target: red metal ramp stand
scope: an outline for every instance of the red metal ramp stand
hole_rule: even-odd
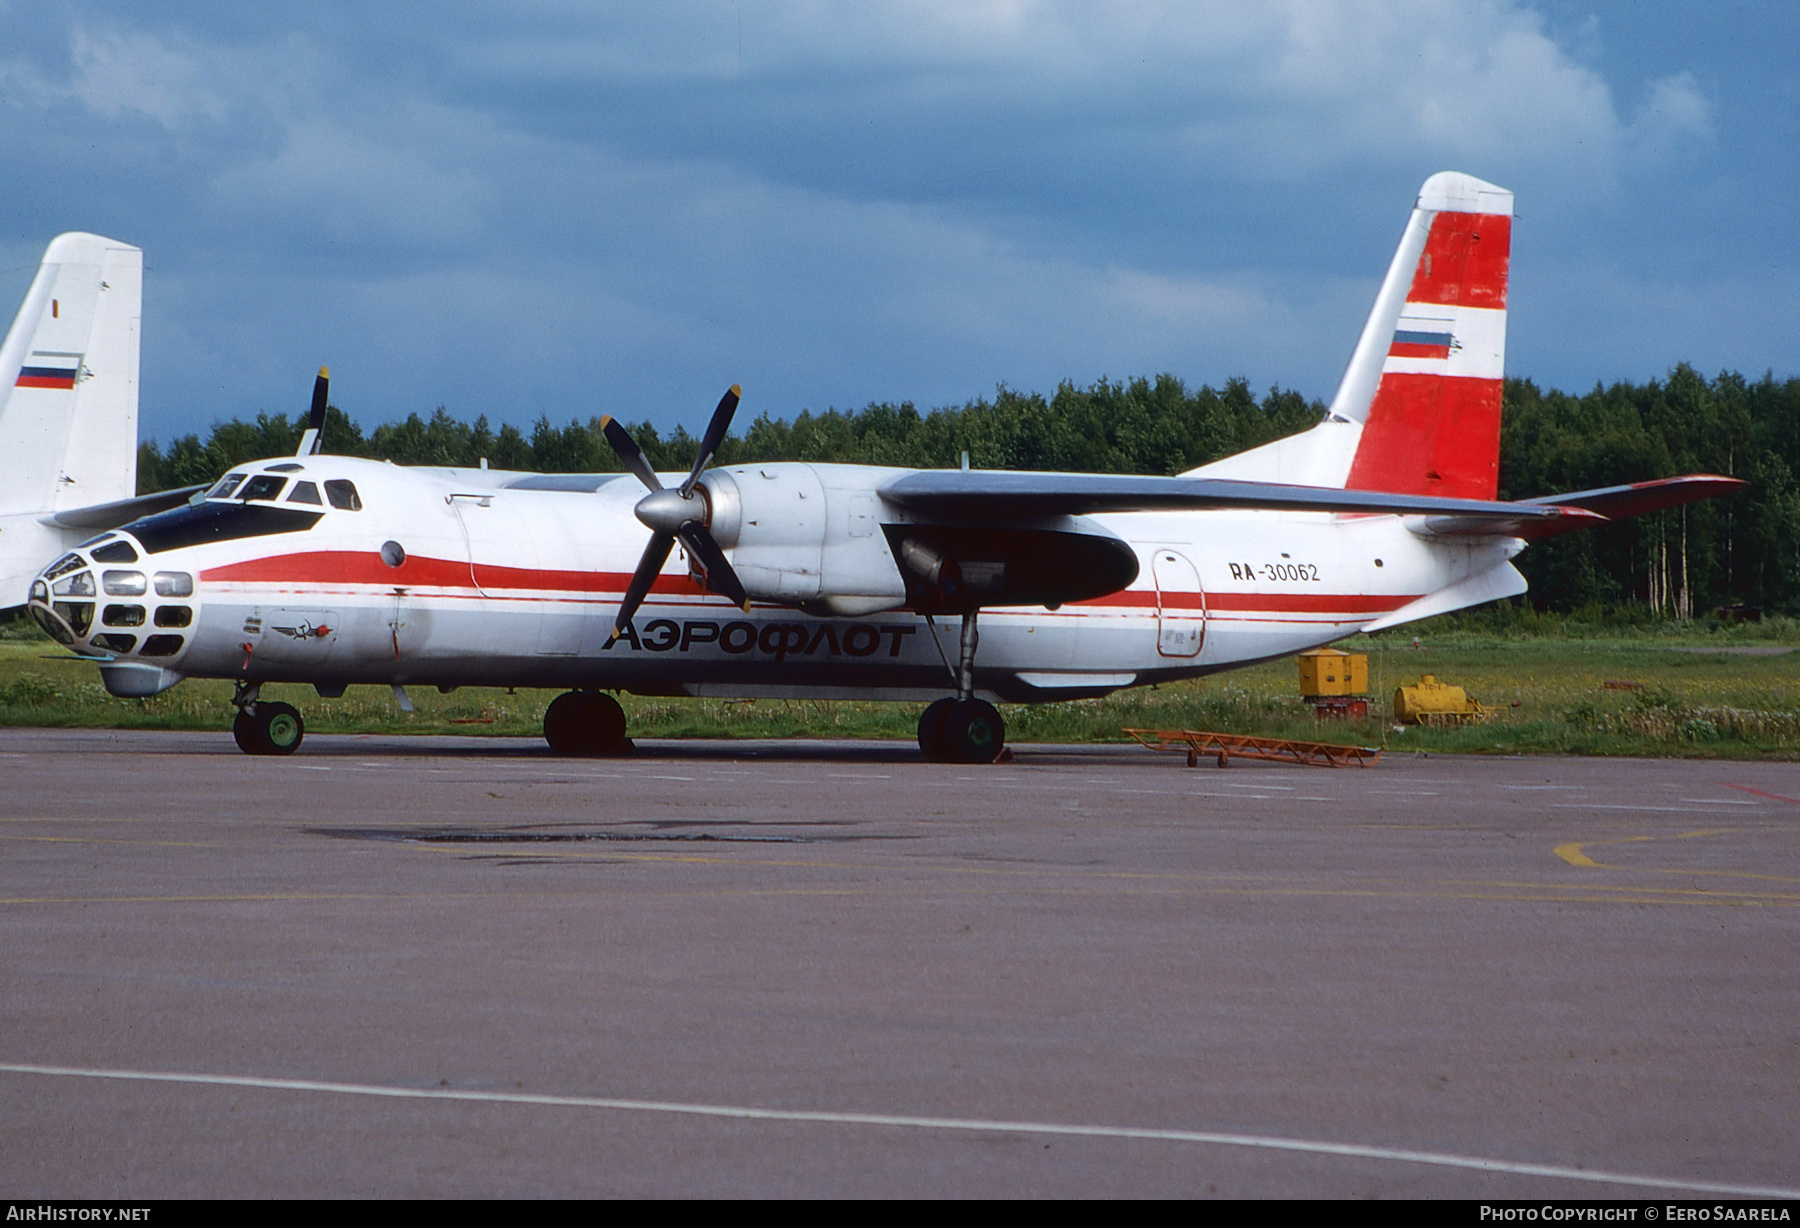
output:
[[[1160,730],[1127,727],[1123,729],[1150,750],[1186,751],[1188,767],[1196,766],[1201,755],[1216,755],[1218,767],[1225,768],[1230,758],[1246,758],[1306,766],[1339,767],[1351,765],[1372,766],[1379,762],[1383,749],[1288,739],[1187,730]]]

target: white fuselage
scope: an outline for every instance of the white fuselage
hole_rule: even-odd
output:
[[[823,591],[805,607],[755,599],[747,612],[701,586],[678,548],[623,636],[612,639],[614,615],[649,533],[632,514],[643,490],[629,477],[581,480],[483,470],[411,469],[339,456],[245,465],[233,472],[286,480],[274,500],[213,499],[92,542],[48,569],[38,604],[54,604],[78,651],[100,657],[109,688],[120,694],[152,694],[187,676],[316,683],[326,691],[349,683],[617,688],[644,694],[932,699],[953,690],[960,626],[956,618],[930,620],[906,607],[903,582],[882,528],[907,518],[869,493],[900,470],[801,464],[725,467],[732,479],[791,489],[813,519],[816,541],[755,544],[753,507],[732,562],[747,574],[761,561]],[[1138,559],[1138,578],[1113,595],[1057,607],[983,609],[975,687],[990,700],[1045,702],[1214,672],[1328,643],[1510,558],[1522,545],[1513,538],[1437,538],[1414,532],[1403,517],[1252,511],[1109,513],[1062,524],[1124,541]],[[353,486],[357,507],[292,502],[301,482]],[[228,536],[244,508],[260,517],[256,536]],[[164,534],[156,527],[216,512],[215,522]],[[123,542],[138,562],[88,562],[94,550],[120,557]],[[77,606],[93,604],[84,628]]]

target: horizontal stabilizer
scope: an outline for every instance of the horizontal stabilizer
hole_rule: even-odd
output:
[[[1530,500],[1533,504],[1584,510],[1614,521],[1688,503],[1730,494],[1746,484],[1743,479],[1709,474],[1692,474]],[[1585,526],[1579,521],[1550,521],[1540,523],[1515,535],[1531,539],[1550,537]]]
[[[1511,524],[1558,520],[1568,514],[1558,507],[1222,479],[1000,471],[929,470],[912,473],[884,484],[879,493],[888,502],[909,511],[937,518],[999,523],[1053,516],[1156,510],[1266,510],[1329,513],[1430,515]]]
[[[101,531],[118,527],[139,518],[180,506],[208,487],[202,484],[106,503],[59,511],[39,518],[42,523],[61,528]]]

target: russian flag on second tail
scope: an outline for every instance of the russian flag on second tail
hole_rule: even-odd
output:
[[[34,351],[20,370],[15,382],[16,387],[59,389],[69,390],[74,388],[81,371],[81,355]]]

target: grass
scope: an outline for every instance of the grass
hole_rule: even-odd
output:
[[[1800,647],[1800,624],[1782,618],[1750,626],[1656,623],[1593,617],[1553,618],[1503,606],[1474,615],[1451,616],[1387,634],[1344,641],[1339,647],[1369,654],[1373,720],[1317,723],[1298,695],[1296,666],[1288,659],[1191,682],[1123,692],[1104,699],[1004,708],[1010,741],[1119,742],[1124,726],[1205,729],[1446,752],[1800,758],[1800,652],[1753,656],[1742,649]],[[106,695],[93,665],[75,661],[27,623],[0,626],[0,725],[221,730],[230,727],[230,683],[192,680],[149,700],[122,700]],[[398,732],[536,736],[554,691],[466,688],[444,696],[427,687],[409,691],[417,712],[403,715],[387,687],[354,687],[340,700],[322,700],[306,685],[270,685],[263,695],[296,704],[314,732]],[[672,700],[621,695],[635,737],[913,737],[919,706],[868,702]],[[1386,719],[1394,688],[1426,673],[1463,688],[1498,713],[1490,724],[1452,729],[1392,728]]]

